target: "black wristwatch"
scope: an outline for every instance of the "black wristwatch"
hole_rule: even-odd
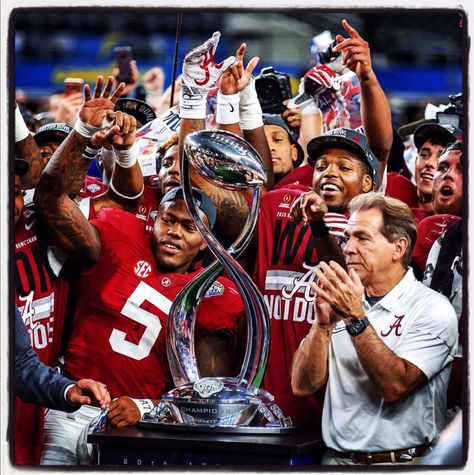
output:
[[[351,336],[355,336],[358,335],[363,332],[368,325],[370,325],[370,323],[367,317],[368,316],[365,316],[361,318],[352,318],[348,324],[346,326],[347,331]]]

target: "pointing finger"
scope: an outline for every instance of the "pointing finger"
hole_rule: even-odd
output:
[[[361,38],[359,34],[355,28],[353,28],[345,19],[341,21],[344,28],[347,32],[352,38]]]

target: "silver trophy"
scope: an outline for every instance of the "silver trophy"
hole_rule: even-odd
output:
[[[268,356],[270,332],[268,311],[262,296],[253,281],[236,260],[249,242],[256,223],[260,200],[260,186],[266,181],[266,172],[258,154],[246,141],[233,133],[222,131],[200,131],[186,136],[181,164],[182,183],[186,205],[199,233],[217,259],[190,282],[177,296],[169,312],[167,330],[167,351],[171,372],[176,388],[166,393],[151,413],[144,416],[140,425],[160,429],[164,427],[192,430],[249,433],[281,433],[294,431],[291,419],[285,417],[275,403],[272,395],[260,387]],[[246,350],[240,374],[236,377],[201,377],[195,356],[194,339],[195,319],[199,303],[224,268],[236,285],[244,302],[247,319]],[[202,176],[216,185],[231,190],[253,189],[250,211],[243,229],[233,244],[226,250],[201,220],[192,197],[189,164]]]

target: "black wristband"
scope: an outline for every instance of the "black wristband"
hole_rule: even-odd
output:
[[[329,234],[329,230],[325,223],[323,219],[320,219],[322,220],[311,222],[310,224],[312,235],[313,237],[318,238],[323,238],[328,236]]]

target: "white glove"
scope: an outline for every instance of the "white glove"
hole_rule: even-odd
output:
[[[216,32],[206,42],[187,53],[184,59],[182,73],[183,86],[180,92],[180,117],[191,119],[204,119],[206,116],[206,102],[207,92],[212,88],[223,73],[229,66],[235,62],[235,57],[232,55],[219,64],[215,64],[214,60],[214,56],[220,37],[220,32]]]

